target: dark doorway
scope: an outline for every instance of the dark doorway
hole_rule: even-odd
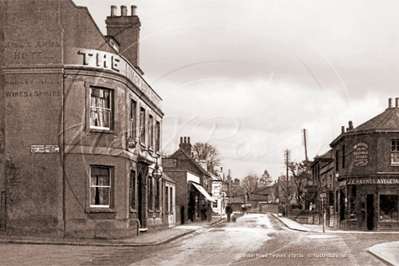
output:
[[[143,205],[142,207],[143,199],[143,191],[142,180],[142,176],[143,175],[139,174],[137,182],[138,183],[137,188],[138,186],[138,218],[140,222],[140,228],[143,228]]]
[[[374,228],[374,195],[372,194],[368,194],[367,197],[367,229],[369,230],[373,230]]]
[[[185,217],[184,214],[184,206],[181,206],[180,216],[181,220],[181,224],[184,224]]]
[[[345,218],[345,195],[343,190],[340,190],[339,205],[340,203],[340,221],[344,220]]]

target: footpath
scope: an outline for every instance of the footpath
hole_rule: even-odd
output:
[[[56,245],[92,246],[115,246],[128,247],[151,246],[164,244],[190,234],[202,232],[213,225],[220,223],[226,220],[226,216],[213,216],[211,221],[195,222],[177,226],[166,229],[142,233],[135,237],[127,239],[81,239],[71,238],[57,239],[51,238],[29,237],[17,237],[0,235],[0,243],[27,244]]]
[[[399,240],[394,242],[389,242],[376,245],[369,248],[368,251],[377,257],[393,265],[399,266]],[[281,222],[288,228],[292,230],[308,232],[312,232],[323,233],[323,225],[315,225],[301,224],[288,218],[282,217],[278,217],[278,215],[272,214],[273,216]],[[379,234],[388,234],[399,233],[399,232],[374,232],[354,231],[340,230],[332,229],[328,227],[324,228],[325,233],[356,233]]]

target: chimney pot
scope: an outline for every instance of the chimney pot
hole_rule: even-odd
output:
[[[389,108],[392,108],[392,100],[393,99],[389,98]]]
[[[111,17],[112,17],[116,16],[117,8],[117,6],[113,5],[111,7]]]
[[[395,107],[399,107],[399,98],[395,98],[396,103]]]
[[[345,127],[343,126],[341,126],[341,132],[342,134],[345,133]]]
[[[123,5],[121,7],[121,16],[127,16],[127,7]]]
[[[136,16],[136,12],[137,6],[136,5],[132,5],[131,8],[131,16]]]
[[[184,137],[184,143],[187,143],[187,137]]]
[[[352,130],[353,128],[353,122],[351,121],[349,121],[349,129]]]
[[[180,143],[183,143],[183,137],[180,137]]]
[[[190,143],[190,137],[186,138],[188,139],[188,143]]]

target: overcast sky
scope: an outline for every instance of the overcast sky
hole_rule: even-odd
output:
[[[136,0],[73,0],[77,5],[86,6],[102,32],[106,35],[105,20],[110,14],[110,5],[116,5],[120,15],[120,5],[126,5],[130,16],[130,5],[137,5],[137,14],[141,21],[140,66],[145,73],[144,77],[163,100],[163,152],[169,154],[177,150],[180,136],[191,136],[191,142],[207,142],[217,147],[221,154],[224,172],[230,169],[233,178],[243,178],[251,170],[260,175],[266,168],[274,179],[285,173],[284,150],[291,149],[291,161],[299,161],[306,159],[302,138],[302,129],[308,129],[308,155],[310,159],[329,151],[329,144],[341,133],[341,126],[348,127],[348,120],[353,121],[355,127],[384,111],[387,107],[389,98],[399,97],[399,40],[399,1],[329,1],[315,0],[291,1],[273,0],[267,1],[235,0]]]

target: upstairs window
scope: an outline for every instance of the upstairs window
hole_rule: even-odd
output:
[[[155,150],[156,152],[160,152],[160,122],[158,121],[156,122],[155,135]]]
[[[345,145],[343,145],[342,148],[342,168],[345,168]]]
[[[399,165],[399,139],[395,140],[391,140],[391,164],[394,165]]]
[[[137,109],[137,105],[135,101],[133,100],[131,100],[131,114],[130,118],[131,124],[131,136],[133,139],[136,138],[136,125],[137,113],[136,115]]]
[[[150,149],[153,149],[154,135],[154,120],[152,115],[149,115],[148,126],[148,130],[149,138],[148,136],[149,145],[148,145]]]
[[[335,170],[338,171],[339,169],[339,151],[338,149],[335,153]]]
[[[146,134],[145,125],[145,112],[144,108],[140,108],[140,143],[144,145],[145,145],[145,138]]]
[[[112,91],[107,89],[95,88],[91,88],[90,101],[90,128],[96,129],[109,130],[111,129],[112,109]]]

